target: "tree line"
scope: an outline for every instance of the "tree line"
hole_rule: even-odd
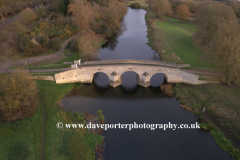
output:
[[[83,60],[92,60],[97,58],[98,49],[100,48],[102,44],[106,41],[105,38],[117,33],[121,26],[121,20],[124,16],[127,10],[126,6],[122,3],[115,0],[107,0],[109,1],[101,0],[93,0],[89,1],[85,0],[72,0],[67,8],[67,13],[71,19],[72,23],[76,25],[78,29],[81,33],[80,35],[76,37],[75,41],[70,41],[73,43],[68,45],[73,49],[78,50]]]
[[[55,1],[56,0],[0,0],[0,12],[3,16],[7,17],[5,16],[10,16],[16,13],[18,13],[22,10],[26,8],[34,8],[34,7],[39,5],[43,3],[45,5],[46,5]]]
[[[2,59],[7,59],[20,53],[25,56],[35,55],[44,53],[50,49],[54,50],[58,49],[60,40],[69,36],[76,31],[82,32],[75,40],[67,45],[74,50],[78,50],[82,57],[88,60],[94,59],[97,55],[97,51],[106,40],[104,39],[113,34],[117,33],[121,25],[121,20],[124,16],[126,12],[126,8],[124,4],[115,0],[103,1],[94,1],[90,2],[85,0],[75,0],[71,1],[65,0],[60,0],[54,3],[50,10],[46,11],[43,5],[34,12],[32,9],[28,8],[23,9],[19,14],[17,19],[11,24],[6,25],[0,29],[0,53]],[[36,110],[37,102],[37,86],[29,74],[17,73],[0,74],[0,116],[2,120],[10,121],[26,117],[25,115],[29,115]]]
[[[148,0],[149,5],[151,9],[159,20],[162,21],[164,20],[164,16],[168,16],[177,15],[179,19],[183,20],[187,20],[193,14],[195,18],[194,23],[197,24],[198,32],[194,35],[193,39],[193,43],[203,50],[205,54],[215,59],[218,67],[223,76],[222,80],[226,82],[229,85],[235,83],[239,76],[240,72],[240,39],[239,21],[238,17],[240,16],[240,3],[234,1],[230,1],[227,6],[226,3],[220,2],[215,2],[208,0],[201,2],[197,3],[194,1],[189,0],[185,1],[179,0]]]
[[[206,1],[198,5],[198,9],[196,14],[196,18],[195,22],[198,26],[198,32],[194,36],[194,42],[206,52],[209,56],[214,57],[217,61],[217,65],[223,72],[223,76],[224,76],[223,80],[229,85],[234,84],[239,76],[240,72],[240,39],[239,20],[236,15],[236,13],[232,7],[228,5],[217,3],[210,1]]]

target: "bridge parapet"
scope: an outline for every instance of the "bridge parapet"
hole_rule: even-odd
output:
[[[190,67],[190,64],[177,64],[173,62],[154,61],[146,60],[102,60],[100,61],[86,61],[81,64],[82,66],[99,65],[110,65],[127,64],[132,64],[147,65],[164,66],[168,67],[179,68],[186,67]]]
[[[192,74],[181,70],[178,66],[178,64],[165,62],[155,61],[150,61],[128,60],[113,60],[109,61],[91,61],[85,62],[79,66],[75,69],[55,74],[56,83],[72,83],[77,82],[88,83],[92,83],[94,76],[94,74],[98,72],[102,72],[106,74],[109,78],[109,86],[116,87],[122,84],[122,74],[126,72],[131,71],[135,72],[137,75],[138,84],[144,87],[150,86],[150,80],[153,75],[157,73],[163,73],[165,80],[169,83],[179,83],[198,84],[198,75]]]

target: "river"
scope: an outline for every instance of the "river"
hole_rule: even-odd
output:
[[[96,73],[94,76],[94,83],[90,84],[86,84],[79,90],[73,90],[71,94],[67,96],[61,101],[61,105],[68,110],[70,107],[72,112],[83,113],[85,109],[92,113],[96,113],[97,110],[102,110],[106,120],[105,124],[132,124],[135,122],[139,124],[168,124],[169,122],[173,124],[194,124],[198,121],[198,117],[180,108],[178,100],[174,97],[170,98],[165,95],[160,91],[159,87],[162,83],[164,79],[163,74],[157,74],[152,77],[151,82],[151,87],[145,88],[141,87],[137,83],[136,73],[132,72],[127,72],[122,75],[122,85],[116,88],[108,87],[109,79],[104,73]],[[127,129],[110,129],[104,132],[104,139],[106,144],[104,154],[106,160],[156,160],[160,159],[167,160],[174,160],[178,159],[191,160],[222,160],[233,159],[227,152],[220,149],[215,140],[210,134],[210,132],[199,129],[178,129],[174,130],[170,129],[165,130],[159,129],[154,130],[146,129],[133,129],[130,131]],[[123,20],[122,33],[113,37],[103,46],[99,56],[100,60],[136,59],[143,60],[159,60],[158,54],[147,45],[147,27],[145,21],[145,17],[146,11],[141,9],[134,9],[128,8],[128,11]]]

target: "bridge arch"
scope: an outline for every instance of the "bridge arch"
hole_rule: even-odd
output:
[[[139,78],[141,78],[141,73],[137,71],[130,69],[129,70],[125,70],[121,72],[119,72],[119,75],[122,79],[122,75],[127,72],[132,72],[136,73]]]
[[[135,90],[137,88],[139,79],[139,74],[136,72],[132,70],[133,71],[127,71],[123,72],[119,75],[122,82],[121,86],[124,88],[126,89],[124,90]]]
[[[159,73],[161,72],[157,73],[153,73],[150,78],[149,81],[150,79],[150,83],[151,87],[158,87],[164,83],[164,82],[167,83],[167,75],[163,73]]]
[[[110,81],[110,77],[108,73],[103,71],[95,71],[97,72],[92,72],[91,77],[91,82],[93,82],[94,76],[96,73],[105,73],[103,74],[107,75],[109,81],[108,82]]]
[[[164,82],[167,82],[168,84],[168,75],[166,73],[162,72],[157,72],[150,75],[150,81],[154,75],[159,74],[163,74],[164,76]]]

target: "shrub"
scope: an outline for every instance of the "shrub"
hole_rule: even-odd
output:
[[[141,4],[138,2],[137,2],[130,4],[130,6],[129,7],[137,9],[140,9],[141,8]]]
[[[29,8],[25,8],[27,9],[22,10],[19,15],[20,18],[18,19],[22,22],[21,23],[25,24],[29,24],[33,22],[36,18],[36,16],[34,12],[34,11]]]
[[[32,113],[36,111],[35,109],[37,105],[37,97],[38,91],[37,86],[35,82],[28,73],[10,73],[8,74],[2,74],[0,78],[0,89],[1,93],[0,100],[0,114],[1,119],[8,121],[16,120],[23,117],[31,115]]]
[[[98,34],[107,35],[111,34],[111,28],[106,24],[108,23],[103,22],[101,23],[99,23],[94,26],[93,30]]]
[[[74,39],[71,41],[70,47],[69,45],[69,50],[72,51],[77,51],[78,49],[77,41]]]
[[[57,38],[53,38],[51,41],[50,39],[48,43],[49,47],[49,48],[54,49],[52,50],[56,51],[60,49],[60,39],[58,36]]]

